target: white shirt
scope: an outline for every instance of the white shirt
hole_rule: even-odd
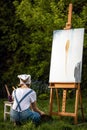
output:
[[[23,111],[29,108],[32,102],[33,103],[35,100],[36,102],[36,92],[34,90],[24,98],[20,104],[21,110],[22,111]],[[31,88],[17,88],[16,91],[16,96],[18,101],[20,101],[24,95],[30,91],[31,91]],[[13,109],[15,110],[17,111],[21,111],[20,110],[18,106],[17,110],[16,109],[17,105],[17,104],[15,97],[14,92],[13,90],[12,96],[14,100],[14,102],[12,108]]]

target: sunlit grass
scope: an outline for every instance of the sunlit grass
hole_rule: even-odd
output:
[[[42,123],[37,127],[31,122],[27,122],[22,124],[22,126],[18,127],[17,125],[15,128],[12,122],[10,122],[9,117],[8,115],[8,118],[5,122],[3,118],[4,103],[3,105],[4,99],[0,99],[0,130],[30,130],[28,129],[33,130],[46,130],[44,129],[49,130],[76,130],[74,129],[79,130],[86,130],[87,128],[87,105],[86,101],[87,103],[86,99],[87,100],[84,96],[83,101],[83,105],[85,118],[85,122],[82,122],[82,118],[81,113],[79,108],[78,111],[78,124],[76,125],[74,125],[74,119],[71,117],[62,117],[62,118],[55,116],[51,116],[53,117],[53,121],[44,122]],[[38,107],[44,111],[45,111],[45,113],[49,114],[49,99],[42,99],[44,100],[38,99]],[[75,111],[73,110],[74,106],[74,99],[70,98],[72,99],[69,98],[67,101],[67,105],[66,107],[67,111]],[[53,110],[56,111],[57,111],[56,99],[55,101],[54,99],[54,105]]]

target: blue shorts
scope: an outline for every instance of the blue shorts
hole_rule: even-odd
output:
[[[41,117],[39,113],[32,111],[29,109],[25,110],[21,112],[18,112],[12,109],[11,109],[10,113],[10,117],[12,121],[21,121],[19,122],[24,121],[31,120],[36,124],[40,123],[40,121]]]

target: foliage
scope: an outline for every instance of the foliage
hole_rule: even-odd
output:
[[[44,93],[38,96],[38,98],[42,100],[47,100],[49,97],[50,96],[46,94],[48,93]]]
[[[47,0],[48,1],[40,0],[7,0],[0,1],[0,25],[1,23],[0,30],[0,62],[0,75],[1,73],[0,80],[0,85],[2,88],[6,82],[10,88],[13,84],[15,87],[18,83],[17,75],[23,73],[27,73],[31,74],[33,82],[39,80],[37,81],[45,82],[47,85],[49,80],[50,60],[51,56],[52,40],[53,30],[57,30],[62,29],[64,28],[67,21],[68,7],[70,2],[72,2],[73,6],[72,24],[72,28],[85,28],[84,45],[84,49],[86,50],[87,46],[87,14],[86,16],[87,8],[87,4],[86,0],[81,1],[81,0]],[[86,70],[87,66],[85,58],[86,56],[86,51],[83,54],[84,59],[83,60],[83,75],[82,79],[83,85],[85,85],[87,80]]]
[[[49,94],[48,84],[44,83],[46,82],[39,81],[35,81],[33,82],[32,83],[31,88],[32,88],[36,91],[37,95],[44,93],[45,94]]]

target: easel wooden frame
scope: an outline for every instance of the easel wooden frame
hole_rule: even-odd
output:
[[[82,103],[82,99],[80,87],[80,83],[49,83],[50,93],[50,110],[49,114],[52,115],[65,116],[69,116],[74,118],[74,124],[77,124],[78,122],[78,105],[80,101],[81,108],[82,118],[84,121],[84,116]],[[76,91],[75,104],[75,108],[74,113],[68,112],[66,112],[66,102],[67,90],[69,89],[75,89]],[[66,27],[63,29],[69,29],[71,28],[71,24],[72,10],[72,5],[70,2],[69,6],[68,21],[66,24]],[[54,88],[56,91],[56,95],[58,107],[58,111],[57,112],[53,112],[53,92]],[[62,104],[62,111],[60,111],[60,105],[59,98],[58,89],[63,89],[63,93]]]

